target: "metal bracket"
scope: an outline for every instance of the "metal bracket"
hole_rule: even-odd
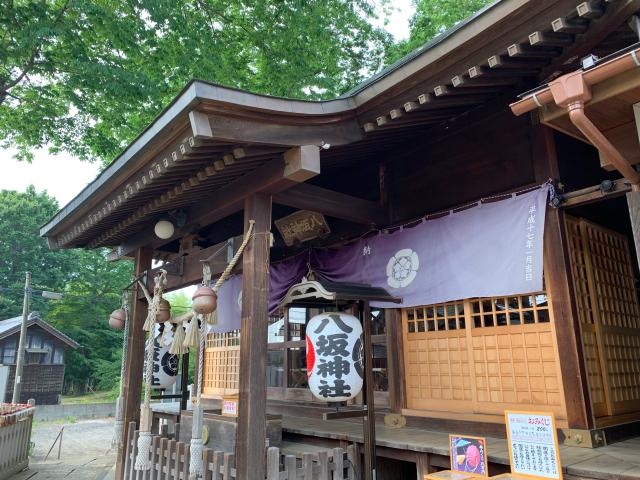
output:
[[[564,437],[562,444],[570,446],[574,446],[586,448],[596,448],[606,445],[606,439],[604,431],[600,429],[585,430],[579,429],[560,429]]]

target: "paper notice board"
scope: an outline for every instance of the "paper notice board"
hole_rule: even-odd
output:
[[[529,477],[538,479],[542,478],[558,480],[562,480],[562,473],[554,413],[541,412],[505,411],[505,415],[508,439],[508,446],[510,457],[512,475]]]

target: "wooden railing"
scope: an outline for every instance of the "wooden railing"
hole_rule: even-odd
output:
[[[267,451],[267,480],[356,480],[360,478],[360,457],[357,445],[350,445],[346,452],[340,448],[314,453],[304,453],[300,456],[290,455],[282,455],[277,447],[270,447]],[[135,471],[133,467],[137,453],[137,442],[139,433],[134,422],[129,426],[124,472],[124,480],[188,480],[189,472],[190,444],[155,435],[154,434],[150,451],[152,468],[147,471]],[[216,451],[204,447],[205,474],[203,480],[236,480],[235,459],[234,454]]]
[[[14,474],[28,467],[28,459],[34,407],[30,405],[12,404],[0,404],[0,480],[4,480],[9,478]]]

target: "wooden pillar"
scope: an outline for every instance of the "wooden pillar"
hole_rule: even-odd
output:
[[[245,233],[251,220],[255,220],[254,235],[243,254],[243,280],[242,313],[240,344],[239,411],[236,442],[236,478],[247,480],[265,480],[266,400],[266,369],[269,281],[269,261],[271,214],[271,196],[257,192],[245,200],[244,211]]]
[[[638,266],[640,270],[640,191],[631,191],[626,194],[632,229]]]
[[[147,313],[147,304],[145,298],[139,299],[138,292],[139,287],[136,283],[133,287],[133,302],[130,319],[130,332],[128,340],[128,351],[123,380],[124,384],[124,427],[123,438],[127,440],[130,421],[139,423],[140,411],[141,391],[146,333],[143,328]],[[152,258],[152,249],[142,248],[137,250],[135,258],[134,276],[138,276],[151,268]],[[116,479],[122,480],[124,476],[124,469],[126,444],[118,450],[116,469]]]
[[[405,406],[405,381],[403,343],[402,321],[401,310],[397,308],[385,309],[386,334],[387,342],[388,380],[389,384],[389,402],[391,410],[395,413],[400,413]]]
[[[568,423],[570,428],[583,429],[593,428],[593,421],[583,354],[579,320],[575,303],[570,261],[565,229],[564,211],[560,209],[548,208],[546,213],[544,241],[544,270],[546,289],[550,298],[550,307],[552,311],[555,327]],[[536,181],[542,183],[550,178],[558,180],[559,174],[553,131],[545,125],[538,123],[532,126],[532,139],[533,159]]]

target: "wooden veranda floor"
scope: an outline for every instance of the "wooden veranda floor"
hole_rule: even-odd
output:
[[[640,437],[607,446],[594,449],[566,446],[560,446],[563,474],[575,477],[603,480],[640,480]],[[379,422],[376,426],[377,445],[391,449],[425,453],[448,457],[448,434],[444,433],[413,428],[390,428]],[[349,421],[325,421],[316,418],[284,416],[283,421],[283,432],[308,437],[314,437],[349,442],[362,442],[362,424]],[[507,443],[505,439],[487,437],[490,463],[509,466]]]

